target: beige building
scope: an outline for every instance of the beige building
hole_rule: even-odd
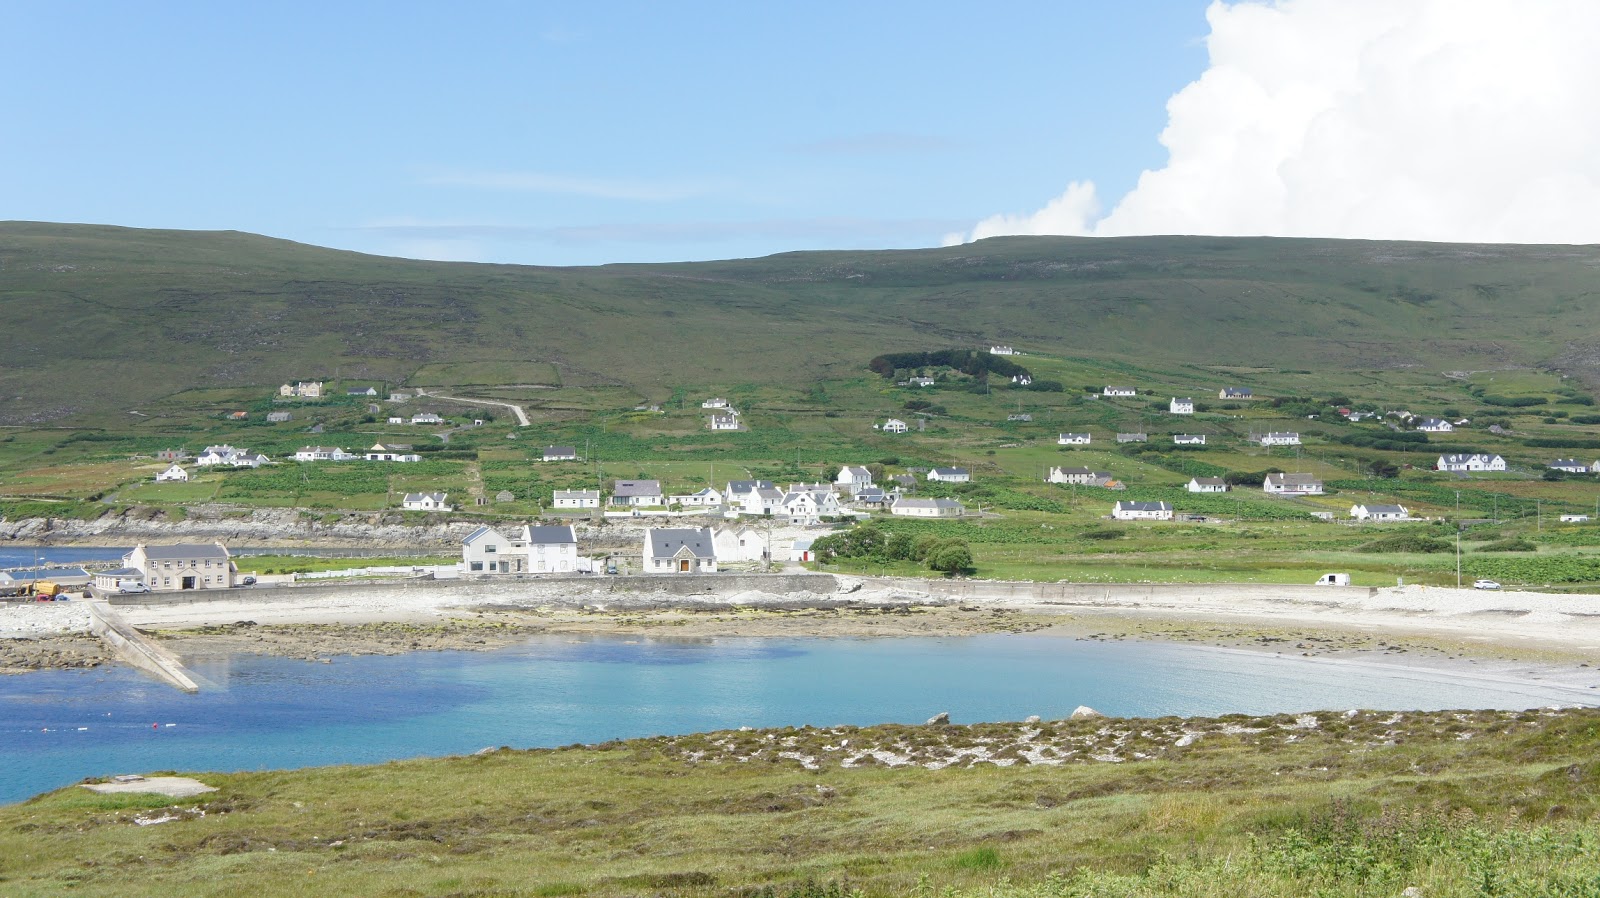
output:
[[[173,591],[207,589],[225,589],[233,586],[233,576],[236,570],[228,551],[221,543],[149,546],[140,545],[123,557],[124,568],[138,571],[143,582],[153,591]]]

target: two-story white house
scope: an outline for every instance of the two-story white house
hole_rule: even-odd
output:
[[[1506,471],[1506,461],[1502,456],[1483,453],[1472,453],[1468,454],[1457,453],[1440,455],[1435,469],[1442,471],[1463,472]]]
[[[1190,415],[1195,413],[1195,404],[1193,398],[1182,398],[1174,397],[1170,400],[1169,407],[1170,414]]]
[[[854,495],[860,490],[874,485],[872,473],[865,466],[858,466],[846,465],[841,468],[834,481],[843,491],[850,495]]]
[[[1173,514],[1173,508],[1171,504],[1163,501],[1153,502],[1119,501],[1113,505],[1112,517],[1117,520],[1172,520]]]
[[[1264,479],[1263,491],[1268,494],[1286,496],[1321,495],[1324,491],[1323,482],[1312,474],[1306,473],[1268,473]]]
[[[1067,446],[1086,446],[1091,444],[1092,440],[1092,434],[1085,432],[1081,433],[1058,433],[1058,445]]]
[[[573,573],[579,570],[578,548],[574,528],[570,525],[524,525],[521,534],[521,542],[525,545],[529,572],[534,573]]]
[[[1113,477],[1107,472],[1097,472],[1085,467],[1051,467],[1046,480],[1051,483],[1092,486],[1101,486],[1111,481]]]
[[[588,509],[600,507],[601,494],[599,490],[566,490],[558,489],[553,492],[552,503],[552,508],[561,509]]]
[[[148,546],[141,543],[123,557],[123,569],[138,570],[138,578],[153,591],[174,591],[231,588],[235,569],[229,552],[220,542],[206,544],[183,544]]]
[[[486,576],[500,574],[520,574],[526,572],[527,555],[509,538],[489,526],[481,526],[462,539],[462,572],[470,576]]]
[[[739,419],[735,416],[731,415],[722,415],[714,414],[708,417],[708,428],[714,431],[736,431],[740,429]]]
[[[773,515],[781,512],[785,496],[784,492],[770,485],[762,485],[741,493],[739,514],[759,516]]]
[[[710,528],[647,528],[642,552],[643,570],[647,573],[708,573],[717,571],[714,537]]]
[[[734,525],[717,528],[713,534],[713,544],[714,552],[719,564],[738,562],[759,562],[767,559],[769,535],[749,526]]]

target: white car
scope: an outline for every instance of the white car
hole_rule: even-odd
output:
[[[150,588],[145,584],[141,582],[133,581],[135,582],[124,582],[119,587],[119,593],[124,594],[142,594],[150,592]]]
[[[1501,585],[1496,581],[1488,579],[1478,579],[1474,583],[1472,588],[1482,590],[1497,590],[1501,589]]]

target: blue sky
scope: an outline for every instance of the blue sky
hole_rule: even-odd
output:
[[[1207,4],[1201,0],[1144,0],[1140,2],[700,4],[620,3],[73,3],[12,0],[0,35],[0,75],[8,86],[0,153],[0,218],[188,229],[232,229],[381,254],[558,265],[742,257],[792,250],[931,246],[990,215],[1033,210],[1077,179],[1093,180],[1103,197],[1125,195],[1142,172],[1166,164],[1167,100],[1206,71]]]

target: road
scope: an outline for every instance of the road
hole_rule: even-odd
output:
[[[500,407],[508,409],[514,414],[518,421],[518,426],[523,427],[531,426],[531,422],[523,408],[512,403],[468,398],[447,395],[442,393],[417,390],[417,396],[424,396],[461,403]]]

